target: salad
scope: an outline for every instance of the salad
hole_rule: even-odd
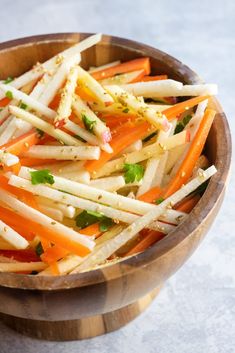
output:
[[[31,70],[16,78],[9,77],[0,83],[0,271],[37,275],[60,275],[83,272],[111,264],[142,252],[171,233],[175,228],[185,220],[200,198],[210,177],[216,173],[216,169],[202,152],[216,112],[208,106],[211,97],[217,93],[217,86],[213,84],[185,85],[169,78],[165,74],[155,75],[151,73],[150,58],[142,57],[126,62],[115,61],[99,67],[91,67],[86,71],[80,66],[81,52],[100,42],[102,36],[98,34],[89,37],[62,52],[45,62],[36,64]]]

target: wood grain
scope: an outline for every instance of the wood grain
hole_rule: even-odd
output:
[[[4,273],[0,273],[0,311],[5,322],[20,331],[41,338],[57,340],[78,339],[94,336],[120,327],[139,314],[147,305],[152,297],[152,291],[167,280],[190,256],[195,250],[206,234],[217,214],[221,205],[224,195],[229,172],[231,157],[231,137],[226,117],[221,107],[216,99],[211,99],[210,104],[216,110],[217,114],[208,138],[206,146],[206,153],[212,163],[216,165],[218,172],[210,181],[207,189],[202,198],[186,220],[173,232],[143,253],[108,267],[86,273],[54,277],[42,277]],[[101,43],[82,54],[82,65],[86,68],[91,65],[100,65],[120,59],[127,60],[143,56],[150,56],[154,74],[166,74],[170,77],[186,83],[198,83],[202,80],[190,69],[177,60],[158,50],[136,42],[114,37],[104,36]],[[46,35],[26,38],[0,44],[0,67],[1,79],[11,76],[16,76],[31,68],[36,62],[45,60],[78,41],[88,36],[88,34],[71,33]],[[60,327],[63,320],[62,328],[56,336],[56,327]]]

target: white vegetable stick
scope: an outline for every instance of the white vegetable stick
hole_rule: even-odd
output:
[[[132,94],[129,93],[124,90],[119,86],[105,86],[108,91],[117,101],[125,106],[126,106],[133,110],[140,116],[156,127],[158,129],[162,129],[166,131],[170,128],[169,123],[166,117],[160,112],[159,113],[154,110],[141,100],[140,100]]]
[[[108,241],[101,246],[96,253],[94,250],[94,254],[89,255],[89,258],[84,260],[76,269],[76,272],[83,272],[92,267],[104,261],[122,246],[130,240],[139,232],[146,227],[162,214],[166,208],[175,204],[180,201],[205,181],[209,178],[216,173],[216,167],[212,166],[203,172],[203,176],[200,175],[185,185],[170,197],[165,200],[154,209],[149,212],[137,220],[132,224],[125,229],[114,238]]]
[[[57,114],[54,120],[56,126],[57,123],[59,127],[59,122],[68,120],[68,119],[71,114],[71,110],[73,95],[74,94],[77,83],[78,73],[78,67],[75,66],[71,67],[71,68],[67,77],[67,80],[65,86],[62,91],[61,96],[60,102],[57,110]]]
[[[169,151],[168,156],[165,172],[167,174],[168,174],[181,157],[188,144],[187,143],[184,145],[178,146],[173,149]]]
[[[100,71],[111,67],[116,66],[120,64],[120,60],[118,60],[107,64],[96,67],[95,66],[91,66],[88,71],[90,73],[92,73]]]
[[[144,82],[140,82],[123,85],[121,87],[128,92],[136,96],[156,98],[158,97],[177,96],[191,96],[208,95],[213,95],[217,94],[217,85],[213,84],[191,85],[184,85],[180,82],[168,79],[170,80],[165,80]]]
[[[10,113],[9,112],[9,105],[12,104],[10,105],[14,105],[18,102],[17,101],[12,99],[9,104],[8,104],[3,108],[2,109],[0,112],[0,124],[2,124],[3,124],[5,120],[9,117]],[[2,125],[0,125],[1,128]]]
[[[81,244],[88,248],[88,249],[92,250],[94,246],[94,242],[87,237],[69,228],[47,216],[43,214],[37,210],[32,208],[24,203],[15,198],[16,197],[2,189],[0,189],[0,200],[17,212],[19,214],[26,218],[36,222],[40,224],[48,229],[56,232],[61,235],[69,241],[71,240],[76,243]]]
[[[43,185],[34,185],[28,180],[12,175],[9,180],[9,184],[17,187],[22,188],[28,191],[44,197],[47,197],[55,201],[58,201],[62,203],[69,204],[77,208],[92,211],[99,212],[110,218],[121,221],[125,223],[133,223],[139,216],[123,211],[115,209],[96,203],[92,201],[83,199],[72,195],[66,194],[64,192],[53,189]],[[153,226],[154,231],[157,228],[165,233],[169,228],[165,227],[165,224],[158,221]],[[149,225],[149,228],[152,229],[152,225]]]
[[[56,146],[40,145],[36,145],[29,148],[27,152],[24,153],[24,157],[35,158],[45,159],[68,160],[98,160],[100,156],[100,148],[97,146]]]
[[[29,244],[27,240],[26,240],[18,233],[11,228],[6,224],[0,220],[0,237],[1,237],[16,248],[17,249],[23,249],[27,248]]]
[[[12,154],[0,149],[0,163],[2,163],[7,166],[9,167],[14,165],[18,163],[19,162],[19,158],[16,156]]]
[[[30,98],[31,97],[35,99],[39,100],[39,98],[42,94],[44,90],[51,80],[52,78],[52,74],[46,73],[45,73],[41,79],[38,82],[35,86],[30,94]]]
[[[59,222],[62,222],[63,220],[63,213],[59,210],[55,208],[47,206],[43,204],[39,203],[39,210],[46,215],[55,220]]]
[[[43,262],[22,262],[6,263],[2,263],[1,261],[0,266],[0,272],[24,272],[41,271],[48,267],[48,265]]]
[[[8,142],[14,135],[18,127],[17,118],[13,117],[2,132],[0,136],[0,146]]]
[[[15,247],[6,241],[2,238],[0,236],[0,249],[3,250],[14,250],[15,248]]]
[[[105,79],[99,80],[99,83],[103,85],[121,85],[130,83],[137,79],[143,72],[145,70],[137,70],[131,72],[117,75]]]
[[[47,165],[46,168],[47,170],[47,168],[51,170],[51,172],[54,172],[58,174],[63,174],[75,172],[76,173],[81,171],[85,171],[84,167],[83,169],[84,162],[82,161],[75,161],[71,162],[71,161],[69,162],[62,162],[56,163],[52,165]]]
[[[138,140],[136,141],[132,144],[122,151],[122,155],[124,152],[124,154],[129,153],[136,151],[140,151],[142,149],[143,145],[142,140]]]
[[[167,109],[172,107],[172,105],[158,104],[156,104],[148,103],[149,106],[156,111],[158,111],[162,112]]]
[[[48,60],[44,63],[40,65],[38,65],[22,75],[12,81],[12,86],[13,86],[18,89],[22,87],[32,81],[39,78],[45,71],[46,70],[51,70],[55,68],[59,63],[57,59],[58,59],[58,55],[56,55]],[[60,57],[65,59],[85,50],[90,47],[98,43],[101,39],[101,34],[96,34],[94,35],[89,37],[80,42],[65,50],[59,54]],[[0,94],[0,99],[4,97],[4,95]]]
[[[50,207],[51,208],[57,209],[61,211],[63,215],[64,216],[68,218],[73,219],[75,216],[75,211],[76,211],[74,207],[70,205],[66,205],[58,202],[55,202],[47,198],[37,196],[36,198],[38,202],[38,204]]]
[[[0,126],[0,135],[1,135],[8,125],[12,119],[13,118],[11,115],[7,118],[6,119]]]
[[[123,176],[114,176],[112,177],[102,178],[90,181],[89,185],[96,188],[112,192],[117,190],[125,186],[125,180]]]
[[[22,126],[15,131],[14,136],[16,138],[23,135],[24,134],[28,132],[32,129],[32,125],[22,120],[22,124],[23,122]]]
[[[167,150],[159,160],[159,162],[157,170],[156,169],[155,174],[152,182],[151,187],[159,186],[160,187],[162,186],[163,180],[165,174],[165,170],[168,157],[168,152]]]
[[[89,172],[85,171],[77,171],[79,172],[64,173],[58,174],[62,177],[64,177],[70,180],[81,183],[88,184],[89,184],[90,180],[90,176]]]
[[[110,141],[111,137],[110,129],[104,124],[88,106],[81,98],[76,95],[75,96],[72,106],[75,114],[82,120],[85,115],[90,121],[94,121],[93,130],[95,135],[99,138],[102,143],[106,143]]]
[[[149,158],[153,157],[158,158],[166,151],[174,148],[179,145],[185,144],[188,135],[185,130],[182,135],[182,132],[169,138],[165,140],[164,145],[156,142],[150,145],[143,147],[141,151],[132,152],[127,154],[123,157],[112,160],[108,162],[101,168],[99,170],[92,173],[92,178],[97,178],[109,175],[114,172],[117,172],[123,169],[124,163],[138,163]]]
[[[91,200],[100,203],[104,205],[108,205],[115,208],[141,215],[143,215],[151,210],[157,206],[137,200],[131,199],[127,197],[109,192],[104,190],[101,193],[100,190],[90,186],[70,181],[64,178],[53,175],[54,179],[54,183],[50,186],[59,190],[63,190],[76,196]],[[22,167],[19,173],[19,177],[29,180],[31,179],[30,172],[35,170],[33,168]],[[15,177],[13,181],[16,181]],[[24,184],[28,186],[28,183]],[[71,204],[69,201],[67,204]],[[32,188],[29,190],[33,190]]]
[[[107,106],[114,102],[113,98],[109,95],[99,82],[94,79],[90,74],[79,66],[79,71],[78,82],[81,87],[86,86],[92,94],[96,97],[98,101]]]
[[[49,135],[63,142],[68,145],[78,146],[82,143],[76,139],[65,132],[59,129],[55,129],[52,125],[39,118],[35,115],[17,107],[11,106],[9,108],[12,114],[25,121],[32,124],[35,127],[43,131]]]

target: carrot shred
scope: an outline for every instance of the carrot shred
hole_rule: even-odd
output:
[[[54,262],[50,264],[50,268],[53,275],[58,276],[60,274],[57,262]]]
[[[109,153],[102,151],[99,160],[87,161],[84,166],[87,171],[92,172],[97,170],[102,167],[105,163],[111,159],[128,146],[137,140],[143,138],[148,130],[150,126],[146,121],[135,126],[129,123],[123,124],[115,133],[110,144],[114,152]]]
[[[48,264],[52,264],[52,263],[57,261],[66,256],[69,254],[69,251],[57,245],[55,245],[45,250],[43,254],[41,256],[42,261],[48,263]]]
[[[174,119],[178,115],[182,113],[186,110],[193,107],[203,101],[210,98],[209,94],[205,96],[200,96],[192,98],[182,102],[178,103],[171,107],[164,110],[162,113],[170,120]]]
[[[24,166],[29,167],[45,165],[49,164],[58,163],[58,160],[52,159],[46,159],[30,158],[21,158],[20,161],[21,165]]]
[[[143,236],[143,238],[126,253],[124,254],[125,258],[127,256],[135,255],[134,254],[142,252],[152,245],[156,242],[162,239],[162,238],[166,235],[158,231],[150,231],[149,233]]]
[[[80,233],[84,235],[90,236],[94,236],[96,238],[102,234],[102,231],[101,233],[99,223],[96,223],[92,224],[84,228],[79,230]]]
[[[142,82],[146,82],[153,81],[164,80],[168,79],[168,76],[166,75],[158,75],[154,76],[145,76],[139,81]]]
[[[205,144],[208,135],[216,113],[213,109],[207,109],[203,117],[197,132],[193,140],[189,150],[181,165],[176,174],[165,189],[161,195],[164,199],[167,198],[179,189],[182,185],[186,183],[190,177],[192,173],[196,163],[201,154]]]
[[[7,97],[5,97],[1,99],[0,102],[0,108],[2,108],[6,106],[10,103],[11,100]]]
[[[40,139],[40,138],[38,134],[35,130],[31,130],[31,131],[22,135],[17,138],[12,140],[1,146],[0,147],[2,149],[17,156],[18,156],[25,152],[32,146],[38,143]]]
[[[153,203],[157,198],[161,196],[162,190],[160,187],[157,186],[152,188],[143,194],[138,197],[138,200],[150,203]]]
[[[188,197],[186,198],[177,205],[176,205],[175,209],[182,212],[188,213],[192,212],[191,211],[196,205],[200,199],[200,195],[198,194],[195,195],[190,197]]]
[[[115,76],[117,74],[121,74],[134,71],[140,70],[144,70],[145,75],[149,75],[150,71],[150,61],[148,57],[143,57],[141,58],[135,59],[130,61],[119,64],[109,68],[91,73],[91,74],[96,80],[100,80],[111,77]]]

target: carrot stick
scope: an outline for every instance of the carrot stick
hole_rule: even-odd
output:
[[[19,161],[18,163],[11,166],[9,166],[3,165],[3,168],[4,172],[12,172],[14,174],[18,175],[19,172],[21,167],[21,163]]]
[[[162,113],[170,120],[174,119],[176,116],[182,113],[186,110],[193,107],[203,101],[210,98],[210,96],[208,95],[206,96],[200,96],[189,99],[183,102],[178,103],[171,107],[164,110]]]
[[[148,57],[145,57],[136,59],[123,63],[122,63],[103,70],[97,71],[91,74],[96,80],[100,80],[111,77],[115,76],[117,74],[121,74],[134,71],[140,70],[144,70],[145,74],[145,75],[149,75],[150,71],[150,61]]]
[[[7,143],[1,146],[0,147],[2,149],[6,150],[6,151],[15,155],[18,156],[23,153],[27,151],[30,147],[38,143],[40,139],[39,135],[36,130],[31,130],[31,131],[22,135],[15,139],[14,139]]]
[[[31,167],[36,166],[40,166],[46,164],[46,165],[49,164],[58,163],[58,160],[50,159],[46,159],[30,158],[21,158],[21,160],[20,161],[22,166]]]
[[[166,235],[158,231],[151,231],[141,239],[140,242],[139,242],[124,255],[126,258],[126,256],[130,256],[140,252],[142,252],[152,245],[156,242],[162,239],[162,238]]]
[[[142,82],[155,81],[160,80],[164,80],[168,79],[168,76],[166,75],[158,75],[154,76],[145,76],[139,81]]]
[[[148,130],[150,125],[146,121],[135,126],[129,123],[123,125],[118,129],[118,133],[115,134],[112,139],[110,145],[114,151],[111,153],[109,153],[102,151],[99,160],[87,161],[84,166],[87,171],[92,172],[97,170],[102,167],[105,163],[111,159],[128,146],[137,140],[143,138]]]
[[[100,230],[99,223],[93,223],[95,224],[91,224],[91,225],[79,230],[79,234],[80,233],[84,235],[90,236],[94,236],[96,238],[103,233]]]
[[[59,245],[54,245],[54,246],[47,249],[41,256],[42,261],[48,263],[48,264],[52,264],[52,263],[57,261],[66,256],[69,254],[69,251],[65,249],[58,246]]]
[[[157,198],[161,196],[162,191],[160,187],[157,186],[152,188],[143,194],[138,197],[138,200],[150,203],[153,203]]]
[[[201,154],[205,144],[208,135],[216,113],[213,109],[207,109],[203,117],[197,132],[192,143],[188,152],[176,174],[165,189],[161,195],[164,199],[168,197],[178,190],[182,185],[186,183],[192,174],[194,168],[197,161]]]
[[[182,212],[189,213],[190,213],[192,209],[193,209],[200,199],[200,195],[198,194],[195,195],[190,197],[185,198],[179,205],[176,205],[175,209]]]
[[[109,115],[109,114],[102,116],[102,119],[104,119],[106,123],[107,126],[111,129],[113,129],[124,123],[129,122],[134,122],[137,118],[137,116],[133,114],[128,114],[122,113],[124,114],[115,114]]]
[[[50,268],[53,275],[58,276],[60,274],[59,269],[57,262],[54,262],[50,264]]]
[[[10,99],[6,97],[5,97],[1,99],[0,102],[0,107],[2,108],[6,106],[10,103]]]

